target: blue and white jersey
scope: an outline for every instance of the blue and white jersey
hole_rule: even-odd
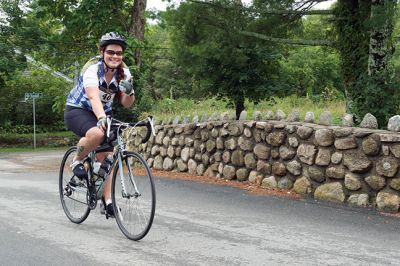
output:
[[[86,94],[85,88],[90,87],[98,87],[100,99],[103,105],[104,110],[106,113],[112,111],[112,104],[115,96],[119,91],[119,85],[117,81],[116,71],[110,83],[108,85],[105,79],[105,72],[103,63],[100,57],[95,57],[88,61],[83,68],[81,72],[78,80],[69,94],[67,98],[67,105],[81,108],[93,111],[92,110],[92,106]],[[123,67],[125,79],[128,80],[131,78],[131,73],[124,63]]]

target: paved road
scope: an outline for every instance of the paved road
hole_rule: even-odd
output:
[[[239,189],[157,177],[157,205],[155,221],[149,234],[140,242],[129,241],[120,232],[114,220],[107,220],[95,210],[83,224],[75,225],[67,220],[59,204],[56,169],[61,159],[61,151],[47,153],[21,153],[9,155],[0,153],[0,265],[184,265],[400,265],[400,219],[381,215],[369,209],[358,209],[312,201],[250,195]]]

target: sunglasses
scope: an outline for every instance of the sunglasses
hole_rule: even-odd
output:
[[[112,56],[116,55],[119,56],[123,56],[124,52],[122,51],[104,50],[106,51],[104,52],[108,55]]]

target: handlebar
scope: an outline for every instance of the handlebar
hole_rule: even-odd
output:
[[[116,119],[109,117],[107,117],[107,138],[111,137],[110,136],[111,131],[111,127],[125,128],[132,127],[141,127],[145,126],[147,129],[146,136],[142,139],[142,143],[146,143],[150,138],[151,134],[155,136],[154,120],[152,116],[149,116],[145,119],[137,122],[129,123],[122,122]]]

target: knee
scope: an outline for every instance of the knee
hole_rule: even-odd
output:
[[[91,128],[87,133],[86,136],[91,142],[99,144],[102,142],[105,136],[104,132],[98,128],[96,126],[95,128]]]

